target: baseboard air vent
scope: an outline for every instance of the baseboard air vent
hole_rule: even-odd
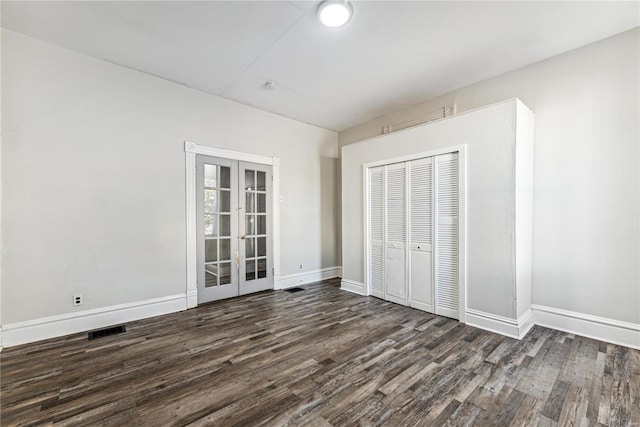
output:
[[[98,330],[90,331],[88,334],[88,339],[91,340],[111,335],[118,334],[126,332],[126,329],[124,325],[119,325]]]

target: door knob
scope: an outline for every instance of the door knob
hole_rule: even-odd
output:
[[[245,239],[246,237],[246,235],[242,235],[241,237],[240,235],[240,239]]]

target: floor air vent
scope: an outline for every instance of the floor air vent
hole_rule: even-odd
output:
[[[116,326],[98,330],[92,331],[88,333],[88,339],[90,340],[107,336],[126,332],[126,329],[124,325]]]
[[[286,289],[287,292],[293,293],[297,292],[304,291],[304,289],[299,287],[296,287],[292,288]]]

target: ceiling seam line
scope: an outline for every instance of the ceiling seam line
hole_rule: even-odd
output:
[[[235,80],[224,88],[220,93],[222,95],[226,94],[227,90],[234,86],[241,78],[245,76],[249,69],[258,61],[280,41],[303,19],[306,15],[306,13],[302,13],[299,18],[294,21],[278,38],[265,49],[252,61],[247,65]]]

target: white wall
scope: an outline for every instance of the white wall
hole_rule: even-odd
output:
[[[455,103],[458,113],[516,96],[535,112],[535,144],[533,254],[533,303],[556,308],[638,324],[640,319],[640,30],[636,29],[608,39],[473,85],[405,110],[376,119],[340,133],[341,146],[379,134],[383,125],[392,122],[405,121],[442,106]]]
[[[0,130],[0,349],[2,346],[2,332],[1,334],[2,324],[1,320],[2,318],[2,248],[3,244],[2,233],[2,167],[2,133]],[[0,71],[2,68],[2,46],[1,42],[2,38],[2,34],[0,31]],[[2,129],[2,104],[0,101],[0,129]],[[0,95],[2,92],[2,77],[0,72]],[[1,20],[1,8],[0,6],[0,22]]]
[[[2,232],[2,324],[179,294],[186,290],[184,141],[261,155],[281,158],[281,266],[283,275],[298,273],[297,265],[303,263],[305,272],[338,265],[336,237],[337,211],[336,191],[337,133],[267,113],[4,30],[2,34]],[[72,308],[72,294],[84,294],[84,306]]]

